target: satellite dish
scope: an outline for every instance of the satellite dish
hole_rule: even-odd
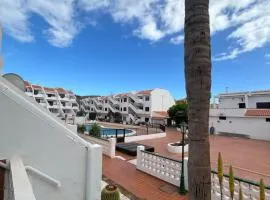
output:
[[[4,74],[3,77],[15,86],[24,92],[25,90],[25,86],[24,81],[19,75],[12,73],[6,73],[8,74]]]

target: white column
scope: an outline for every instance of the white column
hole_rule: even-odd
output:
[[[137,146],[137,161],[136,168],[140,170],[141,170],[141,165],[142,155],[141,157],[142,152],[140,152],[145,150],[145,147],[141,145],[139,146]]]
[[[249,107],[248,102],[248,95],[245,95],[245,103],[247,109]]]
[[[101,188],[102,168],[102,151],[101,146],[96,144],[92,145],[89,144],[88,146],[87,159],[87,172],[86,177],[87,175],[86,182],[86,200],[100,200],[101,198]]]
[[[184,160],[184,170],[185,184],[185,189],[188,190],[188,166],[187,168],[188,164],[188,157],[185,157]]]

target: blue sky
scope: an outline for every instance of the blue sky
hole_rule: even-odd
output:
[[[128,91],[156,88],[164,88],[169,90],[175,98],[185,97],[183,39],[183,25],[184,15],[183,0],[117,0],[113,1],[105,0],[69,0],[61,1],[49,0],[45,2],[40,0],[1,0],[0,5],[0,20],[4,27],[3,46],[2,51],[4,58],[4,73],[12,72],[17,73],[30,82],[52,87],[62,87],[73,90],[76,94],[85,95],[96,94],[103,95]],[[210,2],[213,65],[212,72],[212,93],[217,94],[225,91],[225,86],[231,91],[270,89],[270,12],[270,2],[265,0],[242,0],[238,1],[222,0]]]

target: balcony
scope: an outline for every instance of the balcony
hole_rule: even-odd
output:
[[[42,93],[36,93],[38,94],[34,94],[34,97],[40,98],[44,98],[44,94]]]
[[[32,97],[33,97],[33,93],[31,92],[25,92],[26,95]]]
[[[49,96],[51,97],[47,96],[46,95],[46,99],[51,100],[57,100],[57,97],[55,96]]]

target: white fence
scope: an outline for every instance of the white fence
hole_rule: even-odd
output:
[[[241,186],[242,191],[243,195],[243,200],[255,200],[260,199],[260,190],[258,184],[255,184],[249,181],[237,178],[235,178],[235,186],[234,199],[237,200],[239,199],[239,187]],[[220,186],[217,174],[212,172],[211,176],[212,186],[212,200],[219,200],[221,199]],[[229,182],[228,177],[224,177],[223,182],[223,199],[226,200],[232,199],[230,197],[230,195]],[[265,200],[270,200],[270,190],[266,188],[265,189]]]
[[[172,159],[156,154],[150,152],[144,151],[144,146],[138,146],[137,149],[137,165],[136,167],[137,169],[149,174],[174,185],[178,186],[180,185],[181,165],[181,161],[176,160]],[[185,187],[188,188],[187,167],[187,163],[188,159],[186,157],[184,160],[184,169],[185,183]]]
[[[145,140],[153,139],[166,137],[166,132],[162,132],[164,133],[157,133],[145,135],[133,136],[131,136],[125,137],[125,141],[126,143],[131,142],[133,142]]]
[[[101,138],[98,138],[90,136],[83,136],[84,140],[85,139],[92,144],[97,144],[101,146],[102,148],[102,153],[105,155],[110,156],[108,157],[113,158],[115,157],[115,153],[116,139],[114,138],[105,139]]]
[[[161,155],[145,151],[144,150],[144,146],[137,146],[137,164],[136,168],[146,173],[179,187],[180,185],[181,165],[181,161],[176,160],[162,156]],[[238,200],[239,193],[239,186],[241,185],[244,200],[254,200],[259,199],[259,195],[260,193],[258,184],[252,182],[247,180],[242,179],[235,177],[235,188],[234,199]],[[212,200],[221,200],[220,189],[217,174],[212,172],[211,176],[212,188]],[[230,200],[229,183],[228,178],[224,176],[223,183],[223,200]],[[187,166],[188,158],[184,158],[184,163],[185,188],[188,189],[188,183]],[[270,188],[266,186],[265,190],[265,194],[266,200],[270,200]]]

